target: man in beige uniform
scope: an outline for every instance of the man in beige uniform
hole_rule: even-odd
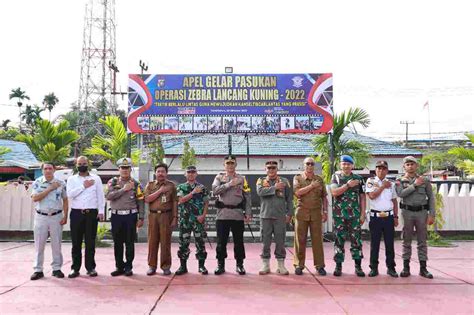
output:
[[[295,274],[302,275],[305,263],[305,258],[307,235],[309,229],[311,236],[314,263],[319,275],[324,276],[326,275],[324,259],[322,232],[322,222],[327,222],[327,211],[328,207],[326,187],[322,178],[314,173],[315,160],[309,157],[304,160],[304,172],[295,176],[293,181],[294,193],[297,198],[294,245],[295,249],[294,263],[295,269]]]
[[[163,275],[170,275],[171,259],[171,238],[172,230],[177,224],[177,207],[178,201],[177,196],[177,192],[175,184],[167,179],[168,166],[162,162],[155,167],[156,180],[148,183],[145,189],[145,202],[149,204],[149,210],[148,243],[149,247],[148,260],[149,269],[147,275],[152,275],[156,274],[158,249],[159,244],[161,248],[160,259],[160,267],[163,271]]]

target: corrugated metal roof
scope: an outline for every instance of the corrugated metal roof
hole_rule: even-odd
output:
[[[31,168],[36,168],[40,166],[39,162],[25,143],[16,141],[0,139],[0,146],[10,148],[12,151],[2,156],[1,159],[4,160],[3,163],[0,163],[1,166],[19,166],[26,169]]]
[[[261,134],[261,135],[248,135],[249,150],[249,154],[255,156],[266,156],[270,155],[283,156],[306,156],[314,154],[313,146],[311,142],[315,135],[300,134],[298,135],[279,135]],[[183,143],[186,138],[197,155],[224,155],[228,154],[228,135],[222,134],[200,134],[196,135],[162,136],[162,140],[166,155],[181,155],[183,152]],[[402,147],[370,137],[354,134],[349,132],[345,132],[344,137],[350,139],[355,139],[368,145],[371,149],[372,155],[422,155],[420,151]],[[232,137],[232,153],[236,155],[247,155],[247,141],[244,135],[234,134]]]

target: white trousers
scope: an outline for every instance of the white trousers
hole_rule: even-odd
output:
[[[45,247],[49,235],[51,239],[51,244],[53,261],[51,265],[53,271],[61,269],[63,262],[63,258],[61,250],[62,234],[63,227],[59,224],[63,217],[63,213],[52,216],[47,216],[36,213],[35,215],[34,230],[35,253],[34,270],[36,272],[43,272],[44,255]]]

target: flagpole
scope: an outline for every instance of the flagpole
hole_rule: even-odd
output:
[[[429,101],[427,101],[428,114],[429,132],[429,143],[430,151],[432,151],[432,138],[431,127],[430,112],[430,108]],[[433,170],[432,159],[430,159],[430,179],[433,180]]]

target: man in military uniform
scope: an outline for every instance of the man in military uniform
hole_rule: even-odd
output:
[[[250,190],[244,177],[236,173],[236,168],[237,164],[235,156],[231,155],[225,157],[224,162],[225,172],[218,174],[213,181],[212,188],[214,196],[218,196],[215,206],[218,208],[216,221],[217,237],[216,257],[218,261],[218,265],[214,273],[219,275],[225,272],[225,258],[227,258],[227,244],[230,230],[232,232],[234,247],[234,257],[236,260],[236,270],[241,276],[246,273],[243,264],[245,257],[244,238],[243,240],[244,228],[244,220],[247,224],[251,218],[251,199]]]
[[[418,256],[420,264],[420,270],[419,275],[426,278],[432,279],[433,275],[428,271],[426,266],[427,258],[427,224],[431,226],[434,222],[435,212],[435,200],[430,181],[416,173],[418,166],[417,160],[412,156],[408,156],[403,159],[405,173],[402,177],[397,178],[396,187],[397,194],[401,198],[400,205],[402,212],[404,224],[403,231],[403,252],[402,257],[404,261],[404,268],[400,275],[402,277],[406,277],[410,276],[411,243],[412,242],[413,230],[415,227],[418,243]]]
[[[319,275],[324,276],[326,275],[324,259],[322,228],[322,222],[327,222],[327,213],[328,209],[327,192],[325,184],[322,178],[314,173],[315,162],[313,158],[308,157],[303,161],[304,167],[304,172],[295,176],[293,180],[294,192],[297,199],[294,246],[295,250],[294,260],[295,274],[302,275],[305,264],[306,245],[308,230],[310,231],[313,255],[313,263]]]
[[[208,271],[205,267],[205,261],[207,257],[204,240],[205,236],[204,224],[208,209],[209,197],[209,192],[204,186],[196,181],[197,174],[197,170],[195,166],[187,166],[185,176],[188,181],[177,186],[178,205],[179,217],[178,225],[179,229],[179,246],[178,255],[181,264],[175,275],[181,275],[188,272],[186,264],[190,253],[189,246],[192,232],[194,236],[196,247],[196,257],[199,263],[198,272],[204,275],[208,275]]]
[[[107,185],[106,199],[110,201],[112,234],[114,242],[114,253],[116,270],[110,273],[113,276],[118,276],[124,274],[127,276],[133,275],[134,245],[136,237],[136,228],[143,227],[144,213],[144,197],[140,183],[131,177],[131,172],[132,162],[130,158],[122,158],[117,161],[117,165],[121,176],[112,178]],[[125,254],[126,262],[123,261],[124,247],[125,243]]]
[[[273,236],[275,240],[275,251],[274,253],[278,263],[277,273],[284,275],[288,275],[289,273],[284,264],[286,253],[285,246],[286,228],[286,224],[290,222],[293,214],[293,195],[289,181],[285,178],[278,176],[277,161],[272,160],[265,162],[267,176],[258,179],[256,185],[258,197],[260,195],[260,208],[261,232],[263,247],[261,256],[263,265],[258,274],[262,275],[270,273],[270,248]]]
[[[395,231],[395,227],[398,226],[398,209],[397,196],[394,183],[388,180],[386,177],[388,173],[388,163],[382,160],[376,162],[375,168],[376,176],[368,179],[366,186],[366,192],[370,200],[370,221],[369,226],[371,237],[370,268],[369,277],[373,277],[378,275],[378,263],[380,244],[382,234],[384,239],[387,271],[387,274],[393,277],[398,277],[395,267],[394,237]]]
[[[41,166],[43,176],[39,177],[33,184],[32,199],[35,203],[34,237],[35,251],[35,255],[34,272],[30,278],[32,280],[37,280],[44,277],[43,268],[45,246],[49,235],[51,239],[51,246],[53,259],[52,264],[52,276],[59,278],[65,278],[61,269],[63,262],[63,256],[61,250],[62,235],[63,225],[67,224],[68,202],[66,192],[66,184],[62,181],[54,178],[55,166],[49,162],[44,162]]]
[[[334,246],[335,252],[334,258],[336,265],[334,276],[341,276],[342,272],[342,264],[344,260],[344,245],[345,239],[349,236],[351,243],[351,253],[355,263],[355,272],[358,277],[366,276],[361,267],[361,259],[363,258],[361,234],[361,226],[365,220],[366,199],[363,190],[363,178],[352,172],[354,161],[352,157],[347,155],[342,155],[340,161],[341,172],[334,174],[331,181],[331,193],[334,198],[333,212],[333,216],[335,235],[335,242]]]
[[[177,208],[178,201],[175,184],[167,179],[168,167],[165,163],[161,163],[155,166],[155,172],[156,180],[148,183],[145,189],[145,202],[149,204],[149,214],[148,218],[149,222],[148,231],[148,245],[149,249],[148,256],[148,261],[149,269],[146,274],[150,276],[156,274],[157,265],[158,247],[161,247],[160,260],[160,267],[163,271],[163,275],[171,275],[170,269],[172,261],[171,258],[171,241],[172,229],[176,226],[178,217]]]

